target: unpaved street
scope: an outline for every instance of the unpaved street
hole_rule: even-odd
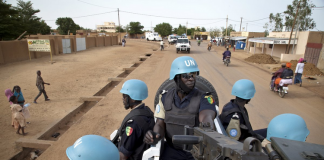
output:
[[[247,106],[251,122],[254,129],[258,129],[265,128],[274,116],[284,113],[294,113],[302,116],[305,120],[310,131],[307,142],[320,144],[324,144],[324,138],[321,137],[324,130],[324,99],[303,87],[289,86],[289,93],[283,99],[269,90],[269,83],[271,76],[269,73],[250,64],[234,58],[231,59],[231,64],[227,67],[223,64],[221,58],[224,47],[214,47],[209,53],[206,41],[199,46],[193,40],[191,54],[183,53],[176,54],[175,47],[171,45],[163,51],[152,51],[151,43],[140,41],[133,41],[129,40],[125,49],[118,46],[110,48],[98,48],[74,55],[67,55],[76,57],[68,60],[63,55],[61,61],[68,61],[72,63],[62,63],[58,61],[55,65],[61,66],[54,69],[43,63],[35,63],[39,66],[45,66],[43,76],[44,80],[50,82],[51,86],[47,87],[48,93],[52,101],[46,103],[40,98],[40,104],[31,106],[31,111],[33,114],[32,124],[26,130],[31,134],[30,139],[34,135],[46,129],[46,126],[58,119],[62,118],[72,106],[78,105],[78,98],[81,96],[91,96],[107,83],[107,77],[116,77],[123,67],[130,67],[131,63],[138,57],[147,53],[153,54],[131,73],[113,89],[100,101],[77,121],[50,147],[37,159],[47,160],[68,159],[65,155],[65,149],[70,146],[80,137],[87,134],[97,134],[108,138],[113,131],[118,128],[123,118],[128,112],[123,107],[121,94],[119,92],[123,82],[129,79],[140,79],[147,83],[149,90],[149,97],[144,102],[153,110],[153,103],[155,94],[161,83],[168,78],[171,64],[176,57],[183,56],[192,56],[198,63],[200,70],[200,74],[211,82],[216,90],[219,98],[220,110],[231,99],[236,97],[231,95],[231,90],[234,83],[240,79],[249,79],[253,81],[257,91],[255,96]],[[29,103],[37,93],[36,87],[34,86],[37,67],[26,62],[22,62],[22,64],[17,63],[6,66],[0,66],[1,78],[1,89],[5,89],[17,84],[26,83],[22,88],[25,97]],[[10,125],[10,110],[4,96],[1,99],[2,108],[1,123],[1,138],[0,149],[5,150],[9,150],[13,154],[14,141],[20,137],[14,133]],[[3,153],[1,153],[0,159],[10,158]],[[93,54],[95,58],[89,60],[87,54]],[[8,137],[11,139],[4,142],[3,137]],[[86,56],[81,60],[75,56]],[[11,143],[11,148],[3,147]],[[75,61],[82,61],[83,63],[75,63]],[[83,83],[75,82],[82,80]]]

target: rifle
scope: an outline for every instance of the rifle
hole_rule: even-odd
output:
[[[258,139],[251,137],[245,139],[243,143],[230,138],[215,131],[211,129],[210,124],[201,124],[197,127],[192,128],[186,125],[184,131],[185,135],[174,135],[171,141],[175,144],[183,144],[184,148],[183,149],[192,153],[193,157],[197,160],[284,160],[302,160],[311,159],[324,160],[324,145],[313,144],[309,143],[273,137],[271,137],[271,143],[267,144],[263,153],[261,143]],[[194,135],[188,135],[188,133],[192,133],[193,131]]]

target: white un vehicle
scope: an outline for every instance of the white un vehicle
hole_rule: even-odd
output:
[[[148,32],[144,35],[146,36],[146,40],[149,41],[162,41],[162,36],[161,38],[157,32],[152,32],[154,33],[150,32]]]
[[[190,53],[190,43],[188,38],[178,38],[176,44],[176,53],[178,53],[180,51],[184,51]]]

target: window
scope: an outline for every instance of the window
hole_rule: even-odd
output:
[[[272,48],[273,46],[273,44],[269,44],[269,48]]]

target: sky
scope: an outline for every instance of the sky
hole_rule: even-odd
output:
[[[31,0],[34,9],[38,9],[41,11],[35,15],[42,18],[53,29],[59,27],[55,24],[55,20],[60,17],[71,17],[75,23],[85,28],[95,29],[97,25],[101,25],[105,22],[114,22],[118,26],[118,15],[117,8],[119,8],[120,23],[123,27],[131,22],[139,22],[143,25],[145,30],[149,30],[156,25],[165,22],[170,24],[174,27],[178,27],[179,24],[188,26],[188,28],[193,28],[197,26],[201,27],[205,27],[208,31],[212,28],[217,28],[226,27],[226,18],[228,15],[228,25],[232,24],[235,30],[239,32],[241,18],[242,16],[242,27],[246,27],[248,32],[262,32],[265,30],[263,27],[265,23],[269,22],[268,18],[270,13],[279,13],[285,11],[287,7],[294,0],[185,0],[113,0],[57,0],[53,1],[45,0]],[[324,22],[323,18],[324,12],[324,8],[314,8],[311,17],[316,23],[316,28],[312,29],[314,31],[324,31]],[[318,7],[324,7],[324,0],[310,0]],[[17,6],[17,0],[5,0],[10,4]]]

